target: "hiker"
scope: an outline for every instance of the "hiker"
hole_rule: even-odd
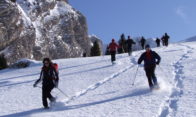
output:
[[[142,35],[142,37],[140,41],[142,48],[143,50],[145,45],[146,40]]]
[[[167,33],[166,32],[164,36],[165,46],[168,46],[169,42],[170,35],[169,37]]]
[[[142,61],[144,61],[144,69],[146,73],[146,75],[148,79],[149,86],[151,90],[154,89],[158,89],[159,87],[156,76],[155,75],[155,71],[156,65],[159,65],[161,59],[159,55],[154,51],[151,50],[149,45],[147,45],[145,46],[146,52],[143,53],[138,60],[138,64],[141,64]]]
[[[117,43],[116,44],[115,39],[112,39],[112,41],[109,45],[109,49],[111,56],[111,61],[113,65],[114,63],[114,62],[116,59],[115,54],[116,56],[116,51],[119,47]]]
[[[156,38],[156,41],[157,47],[160,47],[160,39],[158,38]]]
[[[35,82],[33,86],[36,87],[39,82],[42,81],[42,100],[44,108],[48,109],[49,108],[47,100],[48,97],[51,102],[55,102],[56,101],[55,96],[54,98],[51,94],[51,92],[54,87],[58,87],[58,80],[59,80],[57,68],[57,64],[53,64],[49,58],[44,58],[43,61],[43,66],[40,74],[40,78]]]
[[[161,41],[162,41],[162,45],[165,46],[165,41],[164,36],[162,36]]]
[[[132,52],[132,45],[135,44],[137,44],[133,41],[134,40],[129,37],[131,36],[128,36],[128,38],[126,42],[128,47],[128,55],[131,56]]]

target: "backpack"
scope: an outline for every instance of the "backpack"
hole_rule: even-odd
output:
[[[52,63],[52,65],[56,71],[58,73],[59,73],[58,68],[58,64],[56,63]]]

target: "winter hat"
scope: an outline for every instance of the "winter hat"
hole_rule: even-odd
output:
[[[148,48],[150,48],[150,45],[147,44],[145,47],[145,49]]]

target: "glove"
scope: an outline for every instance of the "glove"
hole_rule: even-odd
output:
[[[157,60],[156,64],[159,65],[159,62]]]
[[[37,85],[36,82],[33,86],[34,87],[38,86]]]

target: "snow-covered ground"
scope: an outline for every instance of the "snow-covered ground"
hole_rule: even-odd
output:
[[[59,64],[60,76],[60,81],[59,88],[69,96],[69,100],[57,89],[53,90],[52,94],[57,97],[57,103],[52,109],[46,110],[42,108],[41,92],[41,88],[33,88],[34,81],[38,79],[41,68],[41,62],[37,62],[25,69],[8,69],[0,71],[0,117],[77,117],[196,117],[196,42],[191,43],[180,43],[154,49],[162,58],[161,64],[156,69],[156,74],[161,87],[161,89],[153,92],[149,91],[147,80],[143,68],[139,67],[139,69],[134,86],[132,86],[133,81],[137,67],[137,59],[143,51],[134,52],[130,58],[127,54],[118,55],[116,65],[111,65],[110,56],[106,56],[87,58],[64,59],[60,60],[54,60]]]

